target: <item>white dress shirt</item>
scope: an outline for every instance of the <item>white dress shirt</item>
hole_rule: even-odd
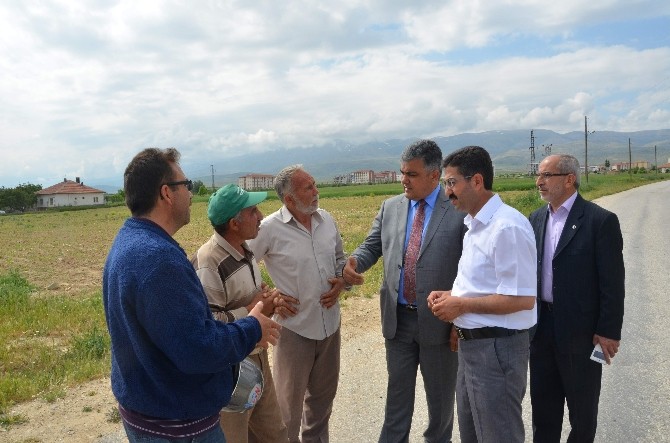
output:
[[[503,203],[498,194],[494,194],[475,216],[466,215],[464,222],[469,228],[464,238],[463,251],[458,268],[458,273],[452,289],[452,296],[461,297],[481,297],[493,294],[512,296],[537,296],[537,252],[533,230],[528,220],[517,210]],[[459,327],[469,329],[493,326],[515,329],[528,329],[536,323],[536,303],[532,310],[524,310],[509,314],[500,315],[492,314],[466,313],[455,319],[454,324]]]
[[[283,326],[304,337],[311,339],[322,340],[336,332],[340,324],[340,309],[339,302],[327,309],[321,305],[320,297],[333,287],[327,279],[336,277],[336,271],[343,267],[345,260],[341,236],[331,215],[320,208],[312,216],[310,232],[294,218],[288,209],[284,206],[263,220],[257,237],[247,242],[257,260],[263,261],[274,284],[282,293],[297,298],[300,302],[297,315],[283,319],[279,317],[274,318]]]

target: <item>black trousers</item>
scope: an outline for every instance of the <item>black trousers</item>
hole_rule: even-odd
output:
[[[601,389],[602,365],[589,359],[591,353],[559,353],[556,346],[554,330],[561,327],[560,320],[554,318],[554,313],[542,302],[539,325],[530,347],[530,389],[532,409],[533,439],[535,443],[560,443],[565,401],[567,401],[571,430],[567,440],[568,443],[594,442],[596,433],[599,397]]]

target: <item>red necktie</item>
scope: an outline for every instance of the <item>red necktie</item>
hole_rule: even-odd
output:
[[[404,275],[404,297],[408,304],[416,304],[416,264],[421,246],[423,228],[425,217],[425,200],[421,199],[418,203],[418,208],[415,215],[410,234],[405,254]]]

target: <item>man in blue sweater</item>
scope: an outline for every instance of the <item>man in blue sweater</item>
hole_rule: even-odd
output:
[[[205,293],[194,269],[183,250],[171,236],[190,221],[190,211],[192,182],[186,178],[178,163],[180,153],[174,148],[164,149],[148,148],[136,155],[125,170],[124,177],[126,203],[132,214],[117,234],[106,261],[103,277],[103,300],[112,348],[111,374],[112,390],[119,403],[119,409],[129,441],[162,442],[187,438],[193,442],[221,443],[226,441],[219,425],[219,411],[228,403],[233,389],[234,365],[243,360],[257,345],[264,347],[277,342],[280,326],[262,313],[262,302],[258,303],[245,318],[229,323],[216,322],[211,313]]]

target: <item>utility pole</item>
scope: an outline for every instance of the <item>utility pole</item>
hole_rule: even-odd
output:
[[[586,181],[588,184],[588,137],[587,120],[587,116],[585,116],[585,163],[584,161],[585,175]]]
[[[214,176],[214,172],[213,165],[210,165],[211,169],[212,179],[212,192],[216,191],[215,190]]]
[[[657,159],[657,149],[655,144],[654,148],[655,158],[655,168],[657,175],[659,171],[658,172]]]
[[[632,179],[633,177],[633,155],[631,154],[630,147],[630,136],[628,139],[628,176],[629,174]]]
[[[534,137],[533,130],[531,130],[531,144],[529,148],[530,152],[530,162],[529,175],[532,176],[536,175],[537,171],[537,164],[535,160],[535,154]]]
[[[593,131],[589,132],[587,126],[587,116],[585,116],[584,124],[585,132],[585,158],[584,165],[586,182],[588,183],[588,175],[589,171],[588,164],[588,137],[589,135],[594,133],[596,131]]]

